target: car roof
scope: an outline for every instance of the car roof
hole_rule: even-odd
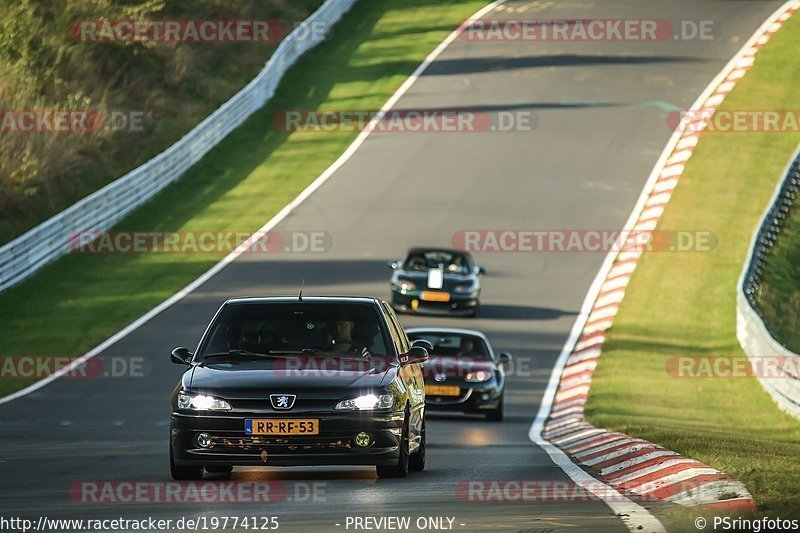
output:
[[[365,297],[341,296],[304,296],[301,298],[296,295],[294,296],[264,297],[234,297],[226,301],[226,304],[238,305],[245,304],[291,303],[300,303],[315,304],[319,303],[364,304],[377,304],[381,301],[377,298]]]
[[[488,348],[493,358],[495,353],[491,343],[485,334],[477,330],[463,328],[441,327],[423,326],[419,327],[404,328],[407,335],[408,334],[416,333],[443,334],[457,334],[477,336],[483,340]]]
[[[407,255],[410,255],[411,253],[430,252],[440,252],[470,256],[472,256],[468,251],[448,248],[436,247],[412,247],[407,251]]]

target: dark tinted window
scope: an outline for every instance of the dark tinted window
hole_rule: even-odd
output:
[[[491,356],[488,348],[482,338],[474,335],[455,333],[443,333],[411,332],[408,336],[413,340],[420,339],[424,339],[430,342],[434,346],[431,356],[468,357],[479,359],[491,360]]]
[[[319,350],[329,352],[364,353],[364,349],[371,355],[387,355],[387,339],[376,308],[371,304],[299,303],[248,304],[233,304],[225,307],[215,321],[200,350],[200,356],[211,353],[220,353],[232,350],[244,350],[261,354],[277,351]]]
[[[466,275],[471,273],[473,268],[469,258],[466,254],[455,252],[436,250],[411,250],[403,265],[403,269],[407,270],[424,271],[432,269],[441,268],[446,272]]]
[[[409,346],[407,337],[395,314],[389,305],[383,302],[383,306],[388,319],[391,326],[399,354],[404,354],[409,350]]]

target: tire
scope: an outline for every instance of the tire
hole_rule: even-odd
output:
[[[407,477],[409,469],[409,416],[407,411],[405,419],[404,428],[401,436],[400,447],[400,454],[397,465],[376,465],[376,471],[378,478],[403,478]]]
[[[201,480],[203,476],[203,466],[188,466],[176,465],[174,462],[171,446],[170,449],[170,473],[173,480]]]
[[[503,399],[503,395],[501,395],[498,407],[488,412],[486,416],[487,420],[491,421],[500,422],[503,420],[503,407],[504,403]]]
[[[426,461],[426,428],[424,418],[423,421],[419,446],[417,449],[416,453],[412,454],[409,459],[409,470],[411,471],[420,472],[424,470]]]

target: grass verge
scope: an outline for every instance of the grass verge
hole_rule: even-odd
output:
[[[300,22],[320,6],[323,0],[266,0],[167,2],[159,0],[62,0],[55,2],[0,2],[0,99],[2,103],[0,133],[0,244],[8,241],[155,156],[175,142],[250,81],[259,72],[276,47],[281,34],[266,42],[149,42],[134,40],[125,42],[81,41],[81,21],[153,20],[249,20],[278,19]],[[16,114],[13,110],[66,111],[87,111],[87,115],[105,117],[107,127],[58,133],[19,131],[22,120],[8,120]]]
[[[284,133],[272,127],[274,114],[280,110],[350,109],[377,110],[395,91],[427,54],[461,22],[487,3],[481,0],[383,0],[358,2],[351,12],[336,26],[327,42],[309,53],[286,75],[274,99],[192,168],[185,176],[123,221],[115,229],[146,231],[253,231],[259,228],[329,166],[355,138],[358,133]],[[79,355],[164,300],[209,268],[221,258],[222,254],[71,254],[48,266],[26,282],[0,294],[0,356]],[[0,380],[0,395],[30,385],[32,379],[8,378]]]
[[[660,229],[712,230],[719,240],[715,250],[705,253],[650,253],[642,257],[613,326],[590,391],[586,417],[594,424],[646,439],[718,468],[745,483],[759,504],[761,513],[786,516],[800,515],[800,496],[796,489],[800,473],[800,422],[780,412],[756,379],[676,379],[667,374],[667,359],[677,355],[742,356],[735,329],[736,287],[751,236],[788,159],[800,140],[798,133],[704,133],[661,220]],[[721,109],[800,109],[800,70],[795,59],[800,45],[800,17],[794,16],[759,53],[754,66],[724,102]]]

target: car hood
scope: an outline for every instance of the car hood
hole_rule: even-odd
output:
[[[451,290],[457,285],[474,282],[478,277],[472,274],[465,275],[445,272],[443,275],[443,290]],[[413,282],[420,288],[427,288],[428,272],[412,271],[404,270],[400,270],[396,273],[399,279],[408,280]]]
[[[423,373],[425,378],[434,378],[438,375],[443,375],[448,379],[464,379],[468,372],[474,372],[480,370],[491,372],[496,371],[496,366],[493,362],[481,359],[465,356],[459,357],[437,356],[433,356],[425,363]]]
[[[378,388],[387,384],[396,376],[397,367],[381,358],[374,358],[368,361],[345,360],[340,363],[332,363],[313,358],[296,358],[288,362],[284,359],[234,364],[218,364],[198,365],[193,368],[189,387],[191,392],[200,392],[228,399],[243,399],[263,397],[264,393],[301,392],[308,399],[322,399],[340,395],[342,391]]]

